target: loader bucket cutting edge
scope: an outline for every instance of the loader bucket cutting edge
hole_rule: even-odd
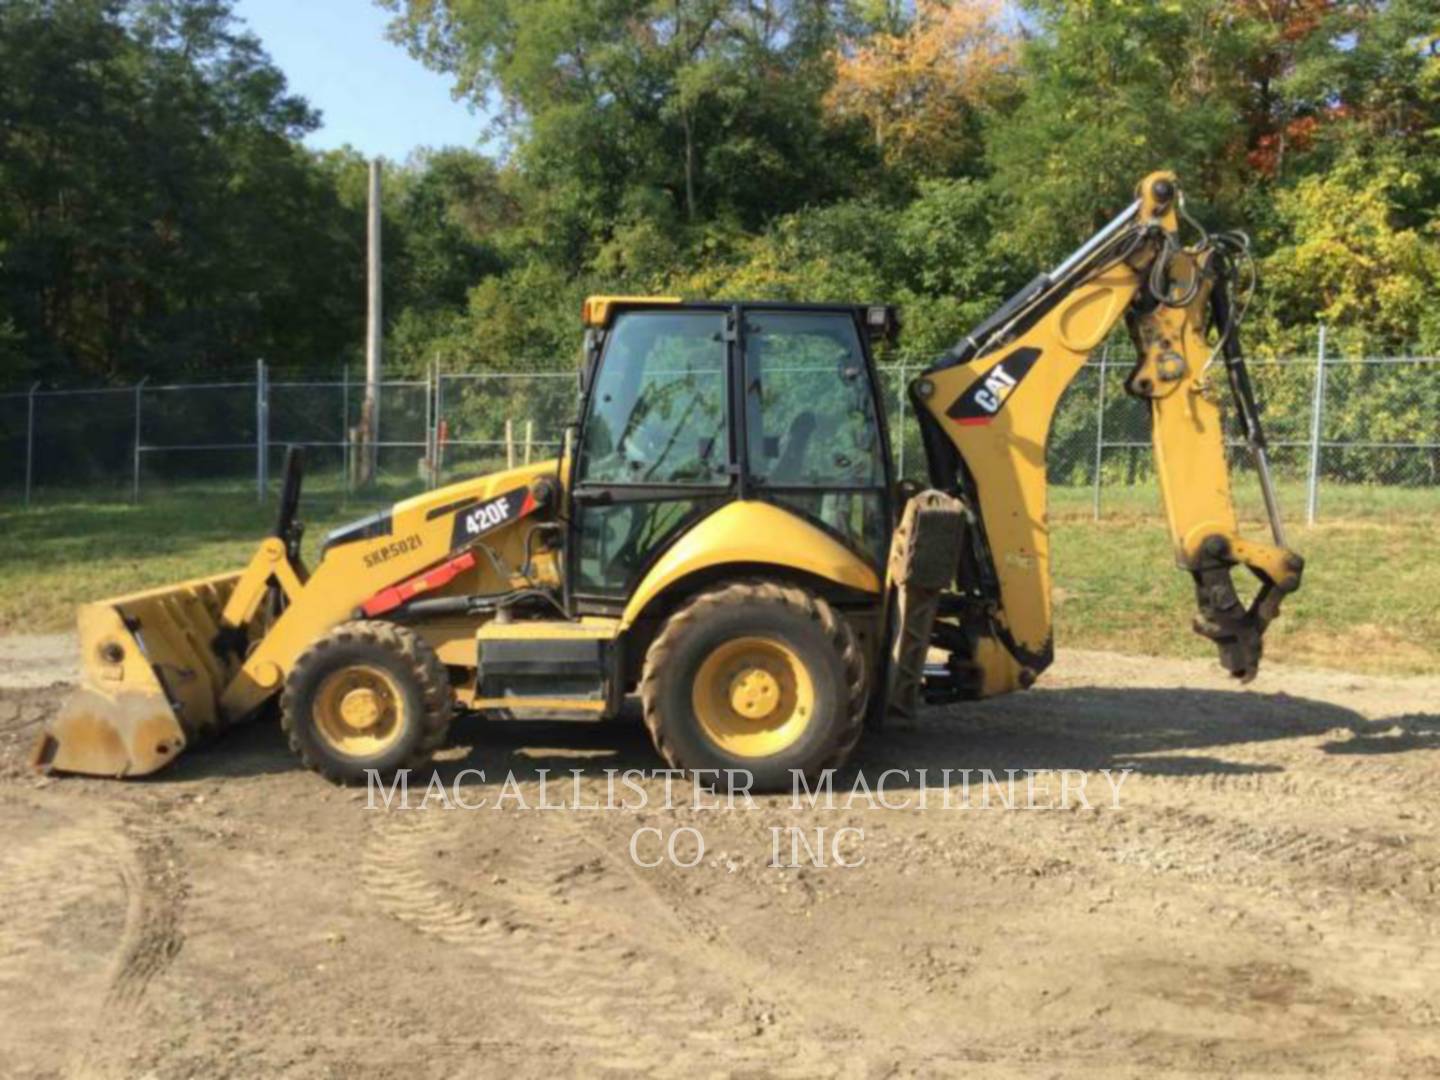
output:
[[[213,646],[221,627],[221,614],[240,574],[231,572],[81,606],[77,616],[81,666],[80,685],[47,723],[32,751],[31,764],[38,769],[117,777],[151,774],[174,760],[186,746],[223,725],[218,705],[221,692],[240,665],[239,657],[217,655]]]

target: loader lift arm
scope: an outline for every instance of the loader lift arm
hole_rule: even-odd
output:
[[[1061,394],[1122,318],[1139,354],[1126,384],[1128,393],[1149,403],[1155,461],[1176,561],[1196,582],[1196,630],[1216,643],[1222,665],[1243,682],[1255,676],[1264,633],[1286,595],[1299,587],[1303,559],[1287,547],[1269,475],[1264,437],[1238,337],[1240,309],[1232,285],[1249,256],[1240,234],[1200,235],[1198,242],[1182,247],[1183,198],[1172,173],[1153,173],[1141,182],[1135,202],[1055,269],[1036,278],[911,384],[909,391],[919,417],[933,488],[953,501],[943,508],[933,499],[914,516],[944,512],[966,522],[953,552],[957,567],[952,589],[926,595],[906,597],[906,559],[893,549],[889,579],[895,585],[901,624],[891,655],[890,713],[910,713],[921,688],[922,645],[936,645],[951,654],[943,672],[927,672],[922,689],[929,700],[991,695],[1030,685],[1053,658],[1045,458],[1045,444]],[[1243,434],[1256,461],[1271,526],[1271,542],[1244,539],[1239,531],[1225,455],[1220,386],[1227,382]],[[1235,566],[1245,566],[1261,583],[1250,605],[1241,603],[1230,575]],[[914,548],[915,527],[897,532]]]

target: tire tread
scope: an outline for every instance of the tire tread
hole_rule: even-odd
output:
[[[687,629],[729,607],[770,604],[787,608],[816,624],[843,662],[848,692],[846,715],[817,769],[837,768],[849,758],[863,733],[866,698],[866,675],[863,654],[850,624],[828,602],[797,586],[764,579],[737,581],[700,594],[670,617],[647,651],[640,685],[644,722],[655,749],[671,769],[684,768],[674,748],[665,737],[660,702],[660,682],[667,663]]]
[[[300,684],[305,672],[336,647],[359,642],[379,647],[402,661],[407,673],[420,688],[424,707],[421,718],[422,732],[419,742],[400,768],[412,768],[424,764],[445,742],[453,716],[454,700],[446,669],[428,643],[410,628],[379,620],[355,620],[340,624],[310,645],[295,662],[286,681],[281,700],[281,725],[290,748],[306,767],[336,783],[344,783],[349,779],[334,763],[312,752],[298,736]]]

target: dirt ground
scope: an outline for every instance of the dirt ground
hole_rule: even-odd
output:
[[[571,1074],[894,1077],[968,1073],[1049,1076],[1440,1074],[1440,804],[1440,678],[1383,679],[1272,668],[1242,691],[1202,664],[1066,651],[1039,688],[1001,701],[929,711],[917,727],[867,736],[855,763],[871,787],[888,768],[887,801],[919,801],[919,769],[927,769],[927,807],[873,808],[853,798],[855,767],[835,779],[836,809],[795,808],[786,795],[727,810],[662,805],[663,781],[645,780],[646,809],[576,809],[606,800],[606,770],[657,767],[638,726],[459,721],[439,774],[483,809],[368,810],[366,791],[336,789],[296,767],[273,725],[250,725],[149,781],[34,778],[23,769],[24,748],[65,691],[69,640],[13,638],[0,647],[0,1066],[7,1076],[547,1076]],[[1094,810],[961,809],[944,807],[934,786],[945,769],[1082,769]],[[833,853],[858,867],[771,867],[773,827],[852,828]],[[656,861],[660,837],[683,825],[700,831],[706,850],[698,865],[642,867],[630,857],[632,837],[643,862]],[[540,810],[540,773],[584,769],[578,788],[549,795],[570,810]],[[1115,807],[1102,770],[1129,770]],[[682,862],[696,853],[689,832],[676,849]]]

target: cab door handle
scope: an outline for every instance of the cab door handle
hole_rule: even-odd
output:
[[[613,494],[607,490],[596,490],[576,489],[572,495],[574,502],[581,505],[607,505],[613,502]]]

